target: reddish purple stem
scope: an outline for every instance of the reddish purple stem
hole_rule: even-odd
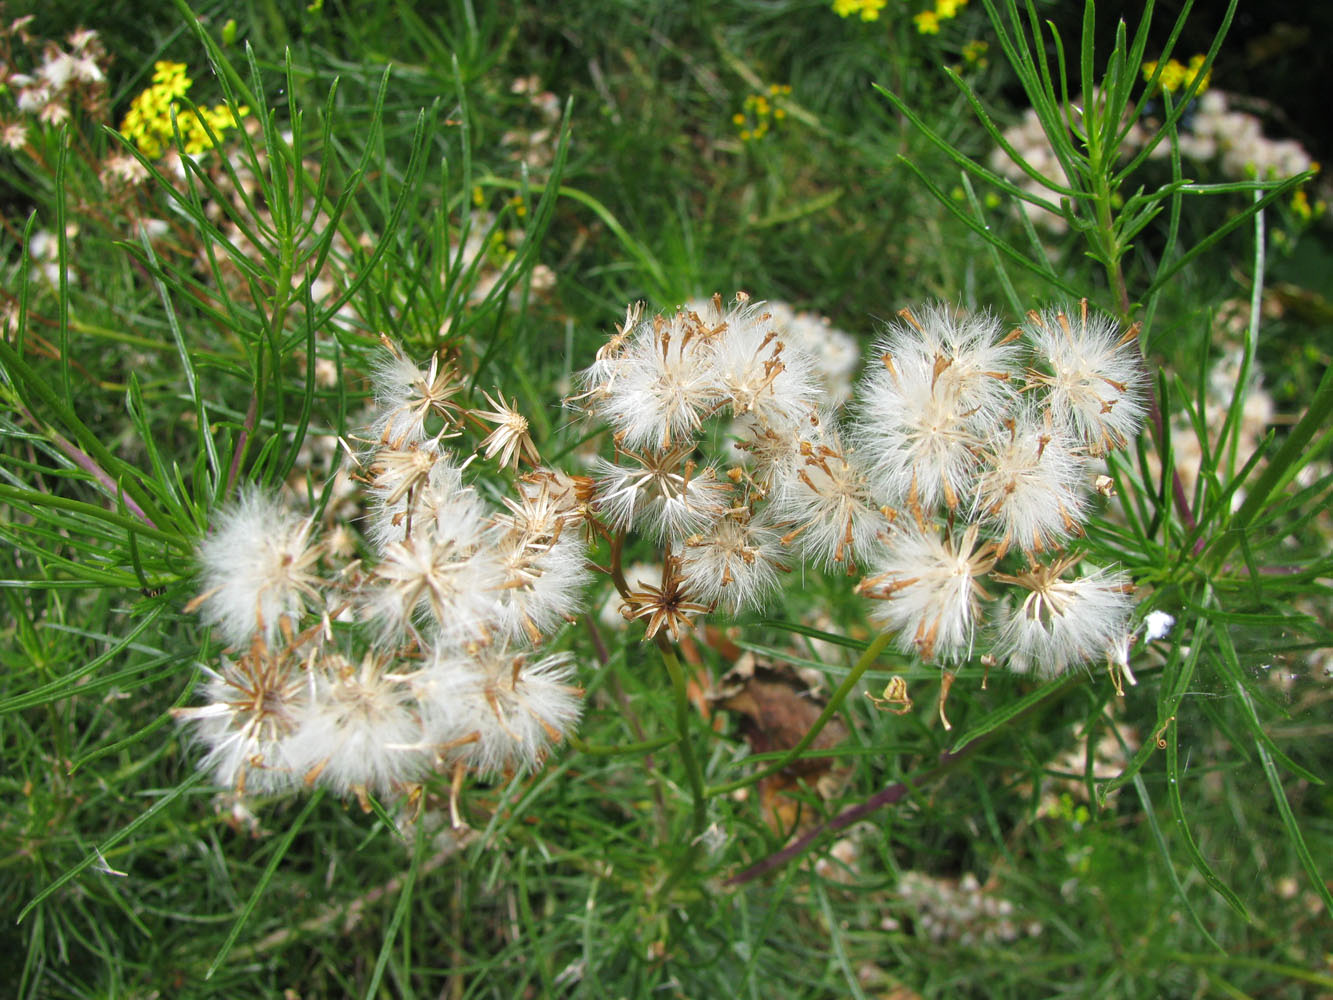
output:
[[[947,751],[942,752],[935,766],[911,778],[891,784],[865,801],[844,811],[800,837],[785,848],[765,858],[727,879],[725,885],[740,885],[762,876],[780,867],[801,854],[815,841],[826,834],[843,829],[884,807],[895,804],[907,795],[915,786],[929,781],[945,773],[959,760],[967,756],[986,741],[990,736],[980,736],[955,752]]]
[[[118,484],[94,459],[52,428],[47,427],[45,433],[69,459],[95,479],[108,494],[121,500],[129,511],[150,527],[156,530],[157,526],[132,498],[125,494]],[[36,427],[42,426],[27,408],[20,406],[20,413]]]
[[[229,470],[225,494],[230,494],[238,477],[240,465],[250,434],[253,430],[257,416],[257,406],[258,400],[256,395],[252,395],[241,433],[237,440]]]

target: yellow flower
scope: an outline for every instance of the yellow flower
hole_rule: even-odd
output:
[[[1204,73],[1199,80],[1207,56],[1200,54],[1192,57],[1188,66],[1174,59],[1169,60],[1162,68],[1158,80],[1160,89],[1173,93],[1192,84],[1199,78],[1196,94],[1201,93],[1208,88],[1211,78],[1211,71]],[[1142,69],[1144,81],[1151,80],[1159,65],[1157,61],[1144,62]]]
[[[835,13],[844,18],[857,14],[864,21],[868,22],[878,20],[880,13],[887,0],[834,0],[832,6]]]
[[[914,21],[920,34],[939,34],[940,27],[938,15],[933,11],[923,11],[914,16]]]
[[[175,130],[179,131],[186,154],[198,155],[212,148],[225,131],[236,126],[236,118],[249,115],[249,107],[238,106],[235,118],[225,105],[193,110],[179,107],[179,99],[184,98],[193,82],[186,74],[186,64],[159,60],[154,65],[152,85],[134,97],[121,125],[121,134],[132,140],[145,157],[156,160],[175,140]],[[173,111],[175,115],[175,128],[172,123]]]

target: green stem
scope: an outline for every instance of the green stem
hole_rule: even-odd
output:
[[[678,736],[673,735],[621,745],[601,745],[589,744],[574,736],[567,737],[567,741],[571,747],[581,753],[593,756],[626,756],[651,753],[677,741]]]
[[[1101,149],[1090,149],[1094,205],[1097,221],[1096,235],[1093,240],[1102,259],[1122,325],[1127,326],[1132,322],[1131,303],[1127,283],[1121,263],[1124,251],[1116,236],[1113,209],[1114,192],[1109,174],[1110,168],[1103,165]],[[1173,465],[1170,471],[1172,502],[1187,533],[1194,531],[1197,521],[1186,494],[1178,469]],[[1149,418],[1159,454],[1166,454],[1167,427],[1154,384],[1150,378],[1146,383]],[[1137,345],[1140,362],[1146,364],[1141,336]]]
[[[671,890],[679,880],[693,869],[703,849],[701,839],[705,826],[707,797],[702,770],[689,736],[690,709],[685,673],[669,641],[659,635],[656,640],[672,682],[681,759],[686,769],[692,798],[691,834],[689,840],[671,868],[657,893],[661,898],[668,898]]]
[[[1099,161],[1094,161],[1093,168],[1095,177],[1094,188],[1094,197],[1097,220],[1097,234],[1096,239],[1116,305],[1121,323],[1127,325],[1131,322],[1129,293],[1121,264],[1123,249],[1119,244],[1116,236],[1112,205],[1114,194]]]
[[[670,643],[659,635],[657,643],[670,676],[675,704],[676,721],[682,761],[686,769],[692,796],[692,833],[696,837],[703,832],[706,816],[706,804],[707,794],[704,783],[702,770],[689,736],[690,710],[685,673]]]
[[[750,785],[784,769],[796,760],[813,742],[865,673],[892,639],[894,632],[886,631],[879,634],[870,644],[832,695],[824,709],[804,737],[781,758],[766,768],[750,776],[707,788],[705,793],[708,798],[727,793]]]
[[[1245,535],[1251,523],[1259,514],[1273,492],[1286,485],[1296,466],[1305,454],[1307,445],[1317,432],[1325,428],[1333,416],[1333,365],[1329,365],[1324,371],[1310,407],[1289,433],[1281,448],[1248,489],[1244,501],[1225,532],[1218,537],[1209,553],[1211,561],[1210,577],[1219,572],[1227,555],[1239,539]]]

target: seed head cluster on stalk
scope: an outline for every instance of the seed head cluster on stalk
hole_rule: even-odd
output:
[[[229,645],[218,664],[207,667],[203,705],[177,711],[207,752],[202,766],[220,783],[242,792],[272,793],[315,784],[358,797],[409,794],[434,771],[452,773],[454,817],[458,823],[456,793],[466,772],[485,777],[535,768],[578,721],[582,704],[570,655],[543,651],[545,641],[580,609],[589,573],[582,529],[587,502],[570,476],[542,467],[522,416],[503,396],[487,397],[491,410],[470,410],[461,403],[461,383],[454,368],[437,355],[422,369],[386,340],[386,351],[375,370],[375,408],[366,424],[358,464],[366,501],[355,552],[329,542],[349,525],[327,525],[322,538],[314,516],[296,513],[280,496],[252,487],[220,511],[198,551],[204,590],[192,605]],[[478,457],[515,470],[520,459],[533,466],[497,506],[464,479],[469,465]],[[492,432],[462,461],[450,447],[469,422]]]
[[[644,623],[647,638],[678,639],[701,613],[739,614],[765,603],[797,560],[859,576],[858,592],[876,601],[875,622],[896,634],[899,648],[947,671],[981,652],[1015,672],[1051,676],[1101,658],[1128,679],[1130,584],[1123,571],[1085,565],[1078,541],[1090,512],[1095,460],[1130,440],[1142,421],[1146,393],[1133,335],[1086,308],[1033,312],[1010,333],[990,313],[963,314],[941,304],[903,311],[882,337],[854,399],[844,405],[824,356],[801,347],[764,307],[742,294],[726,305],[720,297],[648,319],[632,306],[568,400],[608,427],[611,458],[594,458],[586,476],[544,467],[521,412],[501,394],[484,396],[489,409],[468,409],[455,368],[437,355],[423,369],[389,343],[375,370],[376,395],[358,460],[365,501],[357,545],[343,523],[321,535],[314,516],[297,513],[277,496],[252,488],[220,511],[199,550],[204,589],[193,605],[231,647],[203,684],[206,705],[178,710],[207,749],[204,765],[221,784],[272,794],[304,783],[358,796],[409,793],[434,770],[452,773],[455,800],[464,774],[491,776],[534,767],[578,722],[581,704],[569,654],[542,652],[545,641],[580,609],[589,580],[588,539],[607,539],[623,617]],[[660,546],[660,579],[628,585],[620,564],[632,531]],[[465,474],[478,460],[508,471],[532,465],[497,506]],[[450,445],[478,427],[487,435],[461,462]]]
[[[940,303],[903,311],[882,335],[851,403],[831,392],[818,355],[783,337],[783,323],[741,294],[727,306],[720,297],[646,320],[635,306],[586,370],[571,401],[609,429],[613,455],[594,461],[591,511],[614,541],[613,559],[630,531],[661,545],[661,584],[622,590],[623,613],[673,637],[703,611],[739,612],[763,604],[796,559],[862,576],[857,590],[878,603],[873,619],[896,634],[899,648],[948,669],[983,652],[1016,672],[1055,676],[1073,665],[1103,659],[1125,674],[1132,600],[1126,573],[1085,565],[1077,544],[1091,509],[1096,460],[1132,439],[1144,417],[1146,391],[1134,335],[1082,304],[1030,314],[1013,330],[987,311],[966,314]]]
[[[1141,426],[1147,396],[1133,328],[1122,335],[1112,320],[1090,313],[1085,299],[1073,310],[1030,311],[1021,327],[1006,334],[999,320],[987,314],[959,315],[940,305],[902,313],[877,346],[880,363],[864,377],[855,411],[856,434],[878,502],[901,513],[857,589],[882,603],[873,618],[896,633],[899,647],[947,669],[985,648],[990,658],[1015,672],[1056,676],[1072,665],[1101,659],[1132,680],[1126,660],[1132,599],[1126,573],[1085,564],[1076,544],[1090,511],[1097,459],[1126,444]],[[1016,565],[1013,572],[1000,572],[1004,560]]]

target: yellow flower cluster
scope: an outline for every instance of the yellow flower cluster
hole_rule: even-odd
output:
[[[1174,59],[1169,60],[1162,69],[1157,83],[1161,89],[1172,93],[1192,85],[1202,70],[1206,59],[1205,55],[1199,54],[1192,57],[1187,66]],[[1156,60],[1143,63],[1142,71],[1144,80],[1150,81],[1159,64]],[[1211,75],[1211,70],[1202,77],[1195,95],[1202,94],[1209,86]]]
[[[861,20],[868,22],[878,20],[882,9],[886,5],[886,0],[834,0],[833,5],[834,12],[844,19],[857,14]]]
[[[235,127],[236,121],[225,105],[192,109],[182,108],[178,102],[186,95],[192,83],[185,64],[159,60],[154,65],[151,85],[135,97],[120,126],[121,134],[132,140],[140,151],[150,159],[160,158],[173,142],[172,113],[183,141],[186,154],[197,155],[213,148],[215,138],[220,138],[226,130]],[[249,114],[249,108],[242,106],[236,110],[241,117]]]
[[[1301,188],[1294,193],[1291,202],[1291,207],[1295,215],[1303,222],[1308,223],[1317,218],[1322,218],[1327,212],[1327,203],[1321,199],[1317,200],[1312,204],[1305,189]]]
[[[934,8],[920,12],[913,19],[920,34],[939,34],[941,23],[957,16],[959,10],[966,5],[967,0],[936,0]]]
[[[786,110],[775,104],[775,100],[791,93],[791,86],[774,84],[769,87],[767,95],[761,94],[750,94],[745,99],[742,111],[733,115],[732,120],[738,129],[741,140],[747,142],[761,139],[769,132],[771,123],[783,120],[786,116]]]

